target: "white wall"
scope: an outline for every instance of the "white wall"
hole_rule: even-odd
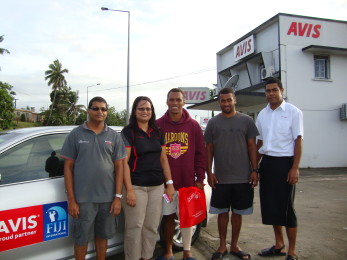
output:
[[[269,52],[273,53],[276,70],[279,69],[278,32],[280,32],[281,77],[285,90],[285,96],[288,102],[292,103],[301,109],[304,115],[304,148],[300,167],[347,167],[347,121],[340,121],[339,117],[341,105],[347,102],[347,52],[336,54],[328,53],[330,56],[331,80],[314,80],[314,66],[313,53],[303,52],[302,48],[312,45],[347,48],[347,23],[319,19],[290,16],[279,16],[279,22],[280,30],[278,30],[278,21],[270,24],[255,33],[255,53],[264,52]],[[236,64],[233,58],[233,49],[231,48],[217,58],[217,72]],[[313,37],[315,30],[307,31],[302,36],[287,33],[293,22],[300,23],[301,31],[306,26],[306,30],[312,23],[312,29],[315,25],[320,24],[319,37]],[[246,82],[246,71],[241,71],[239,83]]]
[[[337,55],[327,52],[330,57],[331,80],[314,80],[314,66],[313,53],[302,52],[302,48],[312,45],[316,45],[345,48],[347,47],[347,24],[329,22],[318,20],[299,19],[295,17],[285,17],[284,24],[281,24],[282,32],[284,36],[281,36],[283,46],[281,55],[284,72],[282,79],[284,84],[287,101],[294,104],[302,110],[304,115],[304,149],[300,167],[347,167],[347,121],[340,121],[339,117],[341,105],[347,102],[347,55]],[[321,24],[322,28],[320,37],[316,39],[311,37],[287,36],[287,29],[292,21],[315,24]]]

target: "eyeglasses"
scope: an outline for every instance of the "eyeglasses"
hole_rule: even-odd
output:
[[[144,111],[145,111],[149,112],[153,110],[152,109],[147,107],[145,108],[146,107],[141,107],[136,109],[143,112]]]
[[[102,112],[106,112],[108,109],[104,107],[98,108],[100,107],[91,107],[90,109],[94,111],[98,111],[101,110]]]

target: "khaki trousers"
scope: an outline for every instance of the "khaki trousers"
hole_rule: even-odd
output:
[[[157,186],[137,186],[133,185],[133,188],[136,195],[136,207],[130,207],[125,200],[122,204],[125,216],[125,229],[124,246],[125,260],[137,260],[141,258],[149,259],[152,257],[158,237],[158,227],[160,222],[162,209],[162,204],[164,189],[164,184]]]

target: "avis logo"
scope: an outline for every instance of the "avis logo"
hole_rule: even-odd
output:
[[[68,224],[67,203],[65,202],[60,202],[58,203],[48,204],[44,205],[43,211],[44,213],[44,239],[45,241],[54,239],[62,237],[68,236]]]
[[[292,22],[288,30],[287,35],[301,36],[301,37],[305,36],[306,37],[319,38],[321,33],[320,31],[322,26],[319,24],[314,25],[312,24],[297,22]]]

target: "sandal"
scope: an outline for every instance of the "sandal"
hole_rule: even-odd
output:
[[[258,254],[260,256],[282,256],[286,255],[286,252],[282,252],[282,251],[285,247],[284,244],[281,248],[277,249],[273,245],[272,247],[261,250]]]
[[[226,249],[226,251],[222,252],[224,253],[218,252],[213,253],[212,258],[211,256],[211,260],[219,260],[223,259],[224,256],[228,253]]]
[[[252,259],[250,255],[250,254],[247,253],[241,250],[237,252],[235,252],[231,251],[230,253],[235,256],[241,259],[250,260]],[[247,257],[247,258],[244,257],[248,256]]]
[[[287,255],[286,260],[298,260],[299,259],[298,256]]]

